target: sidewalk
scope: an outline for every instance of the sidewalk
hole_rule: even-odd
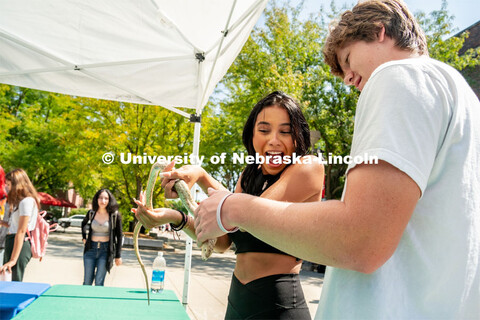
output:
[[[222,254],[214,253],[207,262],[201,259],[200,251],[194,242],[192,256],[192,263],[187,312],[191,319],[204,320],[210,320],[224,319],[230,282],[235,262],[235,256],[232,250]],[[27,267],[24,278],[24,282],[40,282],[52,284],[67,284],[80,285],[83,281],[83,244],[81,240],[80,228],[69,227],[64,234],[62,227],[58,231],[50,234],[46,257],[40,262],[36,259],[32,259]],[[105,279],[105,286],[136,288],[145,288],[144,278],[132,248],[122,248],[122,255],[123,264],[118,267],[114,266],[111,272]],[[165,288],[173,290],[181,301],[183,292],[185,246],[184,241],[173,240],[172,234],[165,234],[168,239],[168,243],[175,248],[174,252],[167,251],[163,253],[167,263],[166,281]],[[323,275],[314,272],[302,271],[301,276],[302,285],[312,318],[316,311],[323,281]],[[152,262],[158,253],[154,250],[141,250],[142,259],[150,278]]]

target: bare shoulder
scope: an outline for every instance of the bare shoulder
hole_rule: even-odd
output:
[[[324,168],[320,159],[314,156],[304,156],[297,162],[289,166],[282,175],[280,179],[261,196],[275,200],[294,202],[315,201],[320,200],[323,187],[324,175]]]
[[[322,185],[323,185],[324,166],[321,159],[316,156],[312,155],[308,155],[301,157],[299,163],[294,163],[286,170],[284,175],[289,181],[293,181],[297,180],[301,182],[318,182],[319,179]]]

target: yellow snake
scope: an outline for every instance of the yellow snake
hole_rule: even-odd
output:
[[[152,165],[148,179],[146,189],[146,197],[145,204],[148,209],[153,209],[152,201],[154,188],[157,177],[160,172],[164,170],[168,163],[159,161]],[[174,187],[182,202],[187,209],[189,213],[192,217],[195,210],[198,206],[191,195],[187,184],[182,180],[176,180]],[[135,253],[142,270],[145,280],[147,291],[148,306],[150,304],[150,294],[149,283],[146,271],[139,252],[138,243],[138,236],[142,225],[139,220],[135,227],[133,235],[133,240]],[[216,239],[212,240],[208,240],[202,244],[202,259],[207,260],[212,254]]]

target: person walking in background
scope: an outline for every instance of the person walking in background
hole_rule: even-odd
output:
[[[84,245],[84,253],[83,257],[84,265],[84,280],[83,285],[91,285],[95,279],[95,286],[103,286],[106,275],[111,270],[114,261],[117,266],[122,265],[121,250],[123,236],[121,215],[118,211],[118,204],[115,198],[108,189],[100,189],[94,196],[92,202],[92,210],[89,211],[82,222],[82,237]]]
[[[26,172],[22,169],[15,169],[7,174],[5,179],[6,189],[8,196],[7,200],[9,213],[9,220],[7,224],[1,220],[2,227],[8,227],[8,230],[5,242],[5,249],[3,261],[3,265],[0,269],[0,273],[7,271],[12,273],[12,281],[22,281],[25,269],[32,256],[30,242],[25,239],[27,230],[32,231],[35,227],[40,203],[37,192],[30,180]]]

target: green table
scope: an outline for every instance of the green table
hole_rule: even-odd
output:
[[[93,286],[64,285],[54,285],[38,298],[29,306],[17,315],[14,319],[33,319],[37,320],[44,319],[66,319],[70,320],[79,319],[116,319],[189,319],[188,315],[173,291],[169,290],[165,290],[160,294],[151,294],[150,306],[148,306],[146,292],[145,290],[132,288],[101,287]]]

